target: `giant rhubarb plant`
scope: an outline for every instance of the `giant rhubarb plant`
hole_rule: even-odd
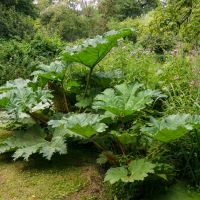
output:
[[[126,28],[128,29],[122,29],[118,31],[110,31],[100,36],[99,35],[92,39],[88,39],[84,41],[82,45],[79,45],[71,47],[66,47],[66,49],[62,52],[61,56],[63,60],[71,62],[75,62],[80,63],[84,65],[90,69],[87,81],[85,93],[86,95],[88,89],[91,76],[92,73],[94,68],[108,53],[117,43],[118,39],[122,38],[132,33],[132,31],[134,30]]]
[[[39,66],[38,65],[38,70],[34,71],[31,75],[34,75],[36,79],[37,77],[37,82],[39,86],[44,87],[47,83],[48,85],[48,90],[49,88],[52,92],[53,97],[52,99],[54,107],[54,111],[55,110],[58,112],[65,112],[63,113],[69,112],[69,105],[66,95],[64,87],[64,81],[66,77],[68,68],[70,68],[69,65],[65,65],[60,61],[56,61],[54,62],[53,62],[49,65],[45,65],[43,64]]]
[[[93,107],[93,108],[98,109],[102,109],[108,111],[121,118],[131,115],[136,112],[140,111],[153,102],[153,98],[166,97],[166,96],[155,90],[141,90],[142,84],[136,83],[129,84],[125,83],[119,85],[117,85],[112,88],[107,89],[101,94],[97,95],[94,102]]]
[[[7,83],[4,87],[3,85],[0,89],[0,93],[2,91],[0,95],[0,106],[5,107],[6,110],[10,113],[15,113],[17,117],[18,117],[21,112],[27,113],[33,117],[34,117],[35,112],[32,112],[32,109],[37,107],[38,103],[41,106],[47,103],[52,97],[51,93],[47,90],[43,90],[43,89],[39,87],[38,87],[36,91],[32,86],[35,84],[29,80],[19,79],[15,79],[17,80],[7,82]],[[46,119],[41,119],[37,118],[42,122],[46,122]]]

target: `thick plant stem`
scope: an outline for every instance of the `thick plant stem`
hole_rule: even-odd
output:
[[[55,110],[59,112],[67,113],[71,110],[69,110],[69,106],[67,100],[67,99],[64,88],[62,83],[58,82],[49,81],[48,84],[49,89],[52,90],[53,99],[52,99],[53,101]]]
[[[94,143],[97,147],[103,151],[105,151],[105,149],[91,138],[88,138],[90,141]]]
[[[116,141],[123,155],[125,155],[126,154],[122,144],[121,143],[117,137],[116,140]]]
[[[94,143],[97,147],[103,151],[104,156],[106,156],[106,157],[112,164],[117,165],[119,164],[119,162],[118,158],[114,155],[113,155],[109,152],[107,151],[100,145],[91,138],[88,138],[90,141]]]
[[[154,150],[145,157],[149,158],[153,155],[163,147],[163,145],[158,146],[155,150]]]
[[[121,117],[122,127],[122,131],[126,130],[125,129],[124,122],[124,117]]]
[[[63,97],[65,105],[65,107],[68,113],[70,111],[69,108],[67,101],[65,91],[64,93],[64,88],[63,91]]]
[[[94,67],[90,68],[89,74],[88,74],[86,86],[85,91],[84,97],[86,97],[89,86],[92,72],[93,72]]]
[[[45,125],[47,125],[47,123],[49,120],[49,118],[47,116],[33,112],[27,112],[27,114],[31,116],[34,120],[38,121]]]

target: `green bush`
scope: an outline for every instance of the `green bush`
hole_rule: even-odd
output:
[[[37,10],[34,4],[33,5],[33,0],[1,0],[1,4],[7,8],[8,8],[8,9],[12,7],[13,8],[17,11],[16,12],[25,14],[26,15],[33,17],[33,18],[37,16]]]
[[[34,38],[34,39],[29,42],[23,41],[25,40],[19,41],[18,41],[14,39],[8,41],[4,40],[0,40],[0,58],[1,56],[0,65],[0,76],[2,77],[0,81],[0,85],[4,84],[7,81],[13,79],[20,78],[18,77],[29,78],[31,73],[32,72],[33,72],[40,63],[49,64],[62,49],[63,45],[63,43],[57,38],[50,38],[46,36],[41,36],[41,34],[36,34]]]
[[[18,37],[22,39],[29,38],[33,38],[36,31],[33,24],[33,19],[29,16],[25,15],[22,13],[18,12],[12,7],[8,8],[4,6],[0,3],[0,11],[1,9],[0,16],[0,37],[3,38],[12,38],[17,36]]]

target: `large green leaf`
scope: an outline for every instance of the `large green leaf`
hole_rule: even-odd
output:
[[[14,88],[23,88],[27,86],[30,81],[31,80],[26,79],[18,78],[20,79],[11,80],[6,82],[6,84],[0,87],[0,93],[8,91]]]
[[[4,92],[5,93],[0,94],[0,105],[5,107],[8,112],[13,112],[18,115],[21,112],[31,112],[31,109],[35,107],[40,103],[41,104],[45,104],[48,100],[52,98],[50,91],[39,88],[35,91],[30,87],[26,86],[28,85],[23,85],[19,84],[19,86],[14,87],[13,85],[13,88],[9,90]]]
[[[108,181],[112,184],[120,180],[124,182],[132,182],[137,181],[144,180],[144,178],[148,176],[148,173],[154,173],[154,169],[156,165],[153,164],[147,161],[144,160],[146,159],[141,159],[137,160],[134,160],[130,162],[127,166],[123,166],[114,168],[110,168],[107,172],[104,181]]]
[[[103,118],[96,114],[84,113],[80,114],[72,113],[68,113],[68,114],[61,118],[61,120],[52,120],[47,123],[53,127],[53,128],[58,127],[62,127],[70,131],[68,133],[72,136],[81,136],[88,138],[92,136],[97,133],[99,133],[105,131],[107,127],[104,123],[100,123],[100,122],[102,119]]]
[[[13,155],[14,160],[18,159],[18,158],[22,157],[26,160],[33,154],[37,152],[43,155],[46,159],[50,160],[53,154],[53,153],[57,152],[61,154],[63,154],[67,153],[67,152],[64,135],[56,134],[54,134],[52,139],[50,140],[52,141],[48,141],[45,139],[46,135],[43,130],[38,126],[40,125],[34,125],[36,126],[32,127],[25,132],[23,131],[18,131],[16,132],[10,137],[0,144],[0,153],[2,153],[12,151],[16,151]]]
[[[77,62],[82,64],[90,68],[92,68],[101,61],[112,48],[113,46],[117,44],[117,40],[128,35],[132,32],[132,29],[121,29],[123,30],[115,31],[110,31],[101,36],[97,36],[93,39],[86,39],[82,45],[80,45],[72,47],[66,47],[66,48],[61,55],[63,60],[69,61],[72,62]]]
[[[128,169],[130,173],[129,180],[129,182],[132,182],[136,180],[144,180],[144,178],[148,176],[148,173],[154,173],[154,167],[156,167],[156,165],[151,163],[152,162],[145,161],[145,159],[140,159],[138,160],[134,160],[128,165]]]
[[[128,178],[128,171],[126,167],[124,166],[121,167],[111,168],[106,172],[106,175],[104,181],[108,181],[112,184],[120,180],[123,180],[124,183],[128,181],[124,181],[125,180],[129,179]]]
[[[31,75],[38,76],[45,79],[49,80],[53,80],[62,81],[65,75],[67,69],[66,67],[68,66],[63,65],[62,62],[58,61],[54,61],[56,62],[53,62],[49,65],[45,65],[43,64],[38,67],[38,70],[34,71]]]
[[[31,80],[27,80],[20,78],[19,79],[11,80],[6,82],[6,84],[0,87],[0,106],[6,107],[6,106],[10,101],[10,96],[12,92],[11,91],[15,90],[15,89],[20,92],[21,88],[27,87],[27,85],[30,81]]]
[[[141,87],[142,85],[138,83],[132,84],[122,83],[124,84],[116,85],[113,90],[112,88],[107,89],[101,94],[97,95],[93,104],[93,108],[106,110],[118,116],[123,117],[130,115],[145,108],[147,104],[148,105],[151,104],[153,101],[152,97],[161,95],[158,91],[152,90],[138,91]]]
[[[30,130],[26,132],[24,131],[18,131],[14,132],[14,134],[10,137],[5,140],[5,141],[0,144],[0,153],[2,153],[15,150],[18,148],[23,147],[31,146],[36,144],[39,143],[45,142],[45,140],[43,138],[47,135],[38,127],[40,126],[35,126],[34,128],[28,129]]]
[[[176,115],[171,115],[167,117],[165,117],[160,120],[156,120],[155,118],[151,117],[151,122],[147,125],[149,126],[142,127],[141,130],[143,133],[157,140],[164,142],[169,142],[177,139],[183,136],[195,128],[199,128],[200,126],[200,115],[179,114],[178,114]]]

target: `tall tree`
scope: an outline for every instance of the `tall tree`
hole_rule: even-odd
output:
[[[115,18],[120,21],[121,21],[127,18],[128,17],[134,18],[141,15],[142,14],[146,13],[151,10],[157,7],[158,0],[100,0],[98,4],[99,11],[103,14],[105,18],[109,19],[111,17]]]
[[[200,19],[199,15],[200,11],[200,4],[199,0],[167,0],[164,6],[161,6],[151,13],[149,21],[144,25],[139,25],[140,35],[139,40],[145,47],[149,47],[159,52],[161,52],[165,49],[171,48],[178,41],[183,41],[197,43],[200,38],[200,28],[199,30]]]
[[[71,0],[69,1],[62,1],[56,4],[51,5],[41,13],[41,24],[46,27],[47,30],[51,33],[56,33],[61,36],[64,40],[69,41],[73,41],[77,39],[82,38],[92,37],[103,32],[104,32],[104,27],[102,22],[102,18],[97,9],[86,1],[81,1]]]
[[[21,38],[30,37],[32,37],[34,33],[33,19],[28,15],[24,14],[27,13],[29,13],[28,10],[24,9],[26,8],[24,6],[23,9],[18,7],[17,1],[4,1],[0,2],[0,11],[1,9],[0,16],[0,37],[9,38],[14,37],[12,36],[17,36]]]
[[[71,8],[70,9],[69,3],[56,3],[58,4],[51,5],[45,10],[41,13],[41,24],[46,27],[46,28],[49,32],[53,34],[55,33],[59,34],[62,38],[63,39],[67,41],[73,41],[77,39],[82,37],[86,37],[87,34],[85,33],[84,28],[86,25],[84,19],[80,16],[78,15],[76,11]]]
[[[33,0],[1,0],[0,3],[4,6],[9,9],[12,8],[13,8],[17,11],[15,12],[20,12],[26,15],[28,15],[35,18],[37,15],[37,11],[35,5],[33,4]]]

